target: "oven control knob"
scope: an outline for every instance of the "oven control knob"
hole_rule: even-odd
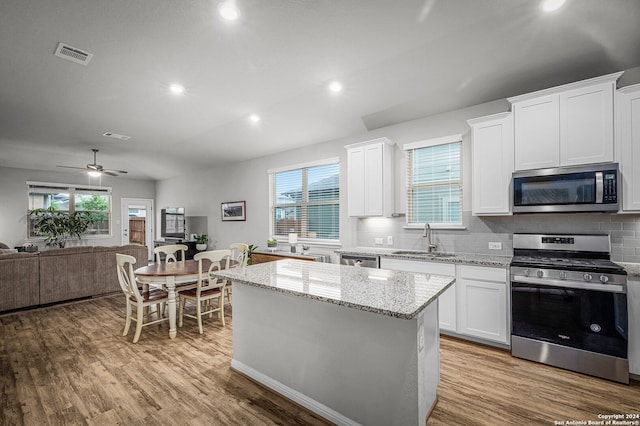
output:
[[[542,270],[537,270],[536,274],[538,278],[543,278],[544,274],[544,271]]]
[[[559,278],[562,280],[566,280],[567,276],[567,273],[565,271],[561,271],[559,274]]]
[[[599,278],[602,283],[607,283],[609,281],[609,277],[605,275],[601,275],[600,278]]]
[[[590,274],[586,273],[583,276],[583,280],[586,281],[591,281],[593,278],[594,277]]]

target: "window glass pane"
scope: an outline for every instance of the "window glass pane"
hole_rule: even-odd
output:
[[[339,164],[332,164],[330,165],[308,168],[308,201],[312,202],[335,201],[339,200]]]
[[[79,194],[75,194],[75,211],[109,211],[109,195],[99,195]]]
[[[407,155],[408,163],[408,208],[407,219],[408,223],[461,223],[462,202],[461,167],[461,141],[453,143],[431,146],[410,150]]]
[[[87,229],[86,234],[91,235],[110,235],[110,216],[107,214],[100,214],[94,213],[93,216],[96,222]]]
[[[275,235],[281,236],[285,236],[291,233],[301,234],[301,207],[297,206],[292,206],[288,207],[276,207],[275,212],[275,218],[274,229]]]
[[[68,211],[69,209],[69,202],[70,196],[68,192],[44,192],[34,191],[29,193],[29,210],[41,208],[47,209],[52,206],[57,210]]]
[[[339,240],[339,204],[331,204],[329,205],[309,206],[308,211],[308,237],[311,238],[330,239]]]
[[[302,169],[276,173],[275,183],[276,199],[276,204],[299,203],[302,201]]]

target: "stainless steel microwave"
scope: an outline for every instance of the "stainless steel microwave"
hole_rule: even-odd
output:
[[[513,213],[595,212],[617,212],[619,208],[619,168],[617,163],[601,163],[588,165],[521,171],[513,173]]]

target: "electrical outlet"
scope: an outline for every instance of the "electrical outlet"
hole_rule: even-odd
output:
[[[387,245],[393,245],[393,236],[387,236]]]
[[[382,245],[383,243],[383,238],[379,237],[381,238],[375,238],[375,244],[378,244]]]
[[[488,244],[488,248],[491,250],[502,250],[502,243],[500,242],[489,242]]]

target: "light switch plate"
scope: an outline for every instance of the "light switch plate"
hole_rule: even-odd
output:
[[[502,250],[502,243],[500,242],[489,242],[488,244],[488,248],[492,250]]]
[[[383,243],[383,238],[379,237],[381,238],[375,238],[375,244],[378,244],[382,245]]]
[[[387,245],[393,245],[393,236],[387,236]]]

